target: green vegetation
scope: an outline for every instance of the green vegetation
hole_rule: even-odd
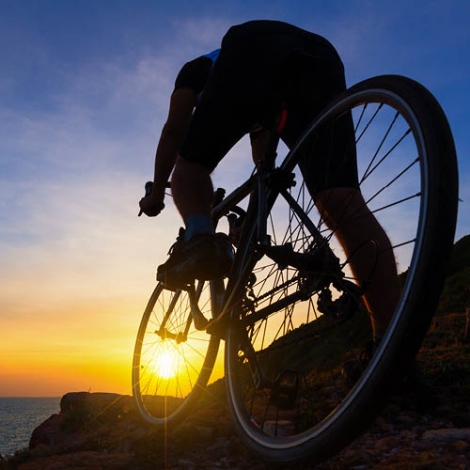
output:
[[[438,308],[438,313],[447,313],[464,312],[466,308],[470,308],[470,235],[467,235],[455,243],[449,265],[447,279],[441,297]]]

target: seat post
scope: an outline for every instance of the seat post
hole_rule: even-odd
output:
[[[262,169],[268,171],[274,168],[275,164],[275,160],[277,155],[277,150],[281,134],[284,130],[286,124],[287,118],[287,109],[283,107],[276,117],[275,122],[270,132],[270,137],[268,141],[268,145],[264,156],[261,163]]]

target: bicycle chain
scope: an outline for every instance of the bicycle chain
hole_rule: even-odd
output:
[[[258,297],[255,296],[253,289],[253,283],[250,282],[247,286],[247,297],[251,297],[250,302],[256,305],[261,301],[266,298],[271,296],[277,292],[300,280],[300,276],[295,276],[267,292]]]

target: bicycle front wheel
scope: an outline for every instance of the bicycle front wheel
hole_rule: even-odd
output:
[[[457,213],[458,189],[456,157],[452,136],[445,116],[435,98],[419,84],[401,76],[382,76],[362,82],[344,93],[317,118],[287,157],[281,168],[296,174],[297,185],[272,198],[268,225],[273,247],[266,249],[252,244],[254,267],[241,293],[241,307],[233,311],[225,352],[227,390],[234,422],[246,444],[267,462],[308,462],[312,465],[335,453],[361,432],[378,411],[421,345],[439,298],[453,241]],[[358,187],[354,189],[338,188],[318,194],[316,207],[298,168],[299,161],[305,153],[318,158],[317,144],[323,143],[321,158],[328,159],[324,146],[325,140],[338,135],[336,126],[344,126],[344,119],[352,120],[354,131],[353,148],[344,148],[344,157],[357,156]],[[370,348],[374,328],[383,337]],[[352,249],[345,238],[348,233],[358,240]],[[369,234],[357,228],[381,226]],[[382,271],[393,272],[389,277],[380,275]]]
[[[133,392],[137,406],[143,418],[148,422],[155,425],[164,425],[166,429],[181,423],[204,391],[210,377],[218,353],[219,339],[195,328],[191,312],[191,306],[188,292],[180,290],[174,291],[165,289],[162,283],[159,283],[152,294],[141,320],[134,351],[132,375]],[[214,308],[211,299],[216,295],[217,281],[197,284],[196,291],[199,309],[208,319]]]

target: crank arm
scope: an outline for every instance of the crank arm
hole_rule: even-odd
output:
[[[198,297],[196,294],[194,284],[188,286],[187,291],[189,296],[191,313],[193,318],[194,325],[197,330],[201,331],[205,330],[209,322],[205,317],[201,311],[198,306]]]

